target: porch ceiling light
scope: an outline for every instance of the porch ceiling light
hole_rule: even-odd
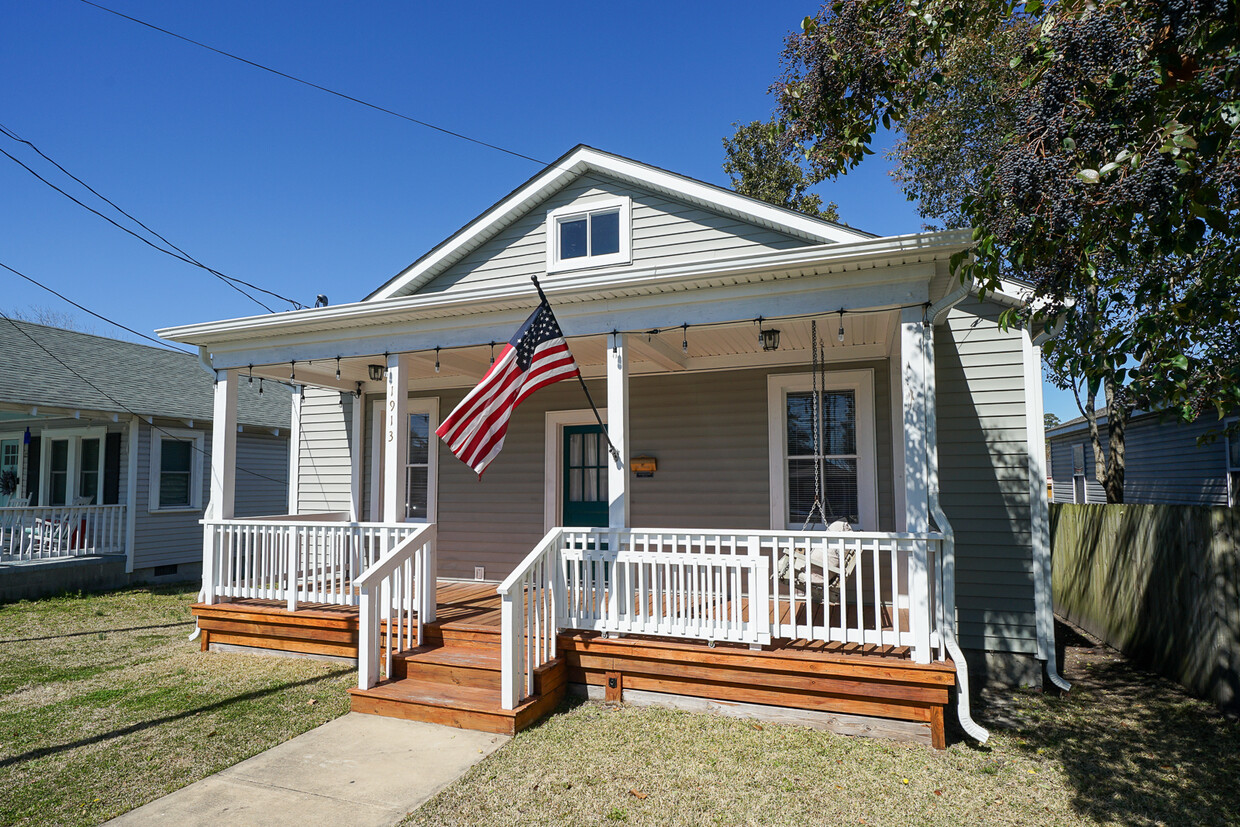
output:
[[[766,329],[762,327],[762,320],[760,316],[758,320],[759,328],[759,337],[764,351],[769,352],[778,350],[780,341],[780,331],[777,329]]]
[[[369,377],[371,381],[383,381],[385,369],[383,365],[371,364],[368,367]]]

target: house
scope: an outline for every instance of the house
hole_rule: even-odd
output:
[[[66,590],[108,588],[128,583],[196,579],[201,576],[202,542],[200,521],[207,499],[212,445],[213,381],[195,356],[54,327],[7,319],[0,322],[0,476],[10,482],[0,489],[0,599],[17,599]],[[257,515],[286,513],[290,393],[277,383],[267,383],[261,396],[257,385],[240,394],[232,442],[236,452],[238,513]]]
[[[950,271],[949,260],[972,244],[968,230],[880,237],[798,214],[610,153],[578,145],[357,303],[164,329],[160,336],[201,348],[216,370],[216,444],[232,443],[236,393],[253,377],[294,378],[293,427],[301,436],[291,469],[293,516],[268,520],[238,519],[228,448],[218,452],[205,541],[204,600],[194,608],[203,647],[251,646],[358,659],[354,710],[512,732],[549,710],[570,684],[598,696],[778,717],[829,728],[941,742],[950,699],[969,734],[986,737],[969,715],[968,679],[1022,685],[1057,679],[1050,598],[1039,344],[1044,332],[1001,328],[999,314],[1024,300],[1014,288],[979,296]],[[578,382],[559,382],[528,397],[512,416],[503,450],[480,479],[433,436],[539,302],[531,277],[539,277],[606,427],[605,437]],[[809,519],[816,489],[826,506]]]
[[[1240,505],[1240,434],[1219,434],[1227,425],[1236,423],[1235,416],[1221,421],[1210,412],[1189,423],[1155,412],[1135,412],[1125,428],[1125,464],[1124,499],[1126,503],[1219,506]],[[1106,494],[1096,475],[1096,465],[1087,420],[1080,417],[1047,430],[1054,503],[1106,503]],[[1097,415],[1103,450],[1108,450],[1105,409]]]

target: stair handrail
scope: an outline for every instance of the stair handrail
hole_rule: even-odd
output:
[[[551,545],[557,541],[565,529],[558,526],[552,528],[524,559],[497,588],[497,593],[503,596],[508,595],[511,591],[529,572],[532,568],[546,553]]]
[[[393,576],[412,559],[414,583],[417,593],[412,607],[416,613],[416,639],[404,629],[405,642],[421,645],[424,624],[435,620],[436,585],[434,544],[437,534],[435,522],[421,525],[382,556],[352,582],[359,591],[358,687],[363,690],[370,689],[378,683],[380,671],[381,614],[387,622],[388,644],[384,646],[386,671],[390,677],[392,666],[391,640],[401,641],[403,623],[398,615],[395,629],[391,617],[394,587]],[[409,580],[406,574],[400,576],[400,582]],[[399,605],[402,596],[397,594],[394,598]]]
[[[547,661],[555,658],[555,636],[563,610],[561,602],[554,597],[562,591],[556,581],[560,565],[552,557],[558,556],[564,527],[553,527],[503,582],[496,588],[501,600],[501,707],[506,710],[515,709],[522,698],[533,692],[535,671]],[[551,596],[550,605],[543,603],[544,615],[535,604],[533,616],[529,612],[527,592],[533,595]],[[533,583],[536,570],[543,563],[547,582]]]

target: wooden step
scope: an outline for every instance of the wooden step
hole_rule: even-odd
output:
[[[368,690],[350,689],[352,711],[447,725],[467,729],[511,735],[531,725],[554,708],[563,697],[567,685],[561,680],[556,690],[524,700],[514,711],[501,709],[499,690],[410,679],[396,679],[382,682]],[[557,671],[562,672],[562,662],[556,661]]]
[[[421,681],[499,691],[501,685],[499,648],[488,646],[455,646],[433,647],[423,646],[395,656],[393,660],[393,678]]]
[[[493,648],[497,650],[501,643],[501,630],[497,627],[464,624],[449,621],[429,623],[424,626],[423,641],[426,646],[439,646]]]

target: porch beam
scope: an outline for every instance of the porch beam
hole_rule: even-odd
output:
[[[387,361],[384,449],[382,519],[386,522],[403,522],[405,518],[406,502],[406,468],[409,434],[408,418],[409,412],[408,391],[411,368],[409,360],[405,354],[389,354]]]
[[[237,370],[217,370],[214,392],[214,405],[212,425],[213,437],[210,455],[211,467],[208,516],[212,519],[232,519],[235,515],[235,487],[237,428],[237,386],[239,374]]]
[[[609,528],[628,528],[630,521],[630,503],[627,493],[629,455],[627,434],[629,427],[629,387],[628,344],[630,337],[625,334],[613,334],[607,350],[607,408],[608,414],[607,435],[619,454],[618,459],[613,457],[608,466]]]
[[[638,356],[670,371],[681,371],[686,369],[688,361],[688,356],[661,339],[639,335],[632,335],[629,340],[632,351]]]

